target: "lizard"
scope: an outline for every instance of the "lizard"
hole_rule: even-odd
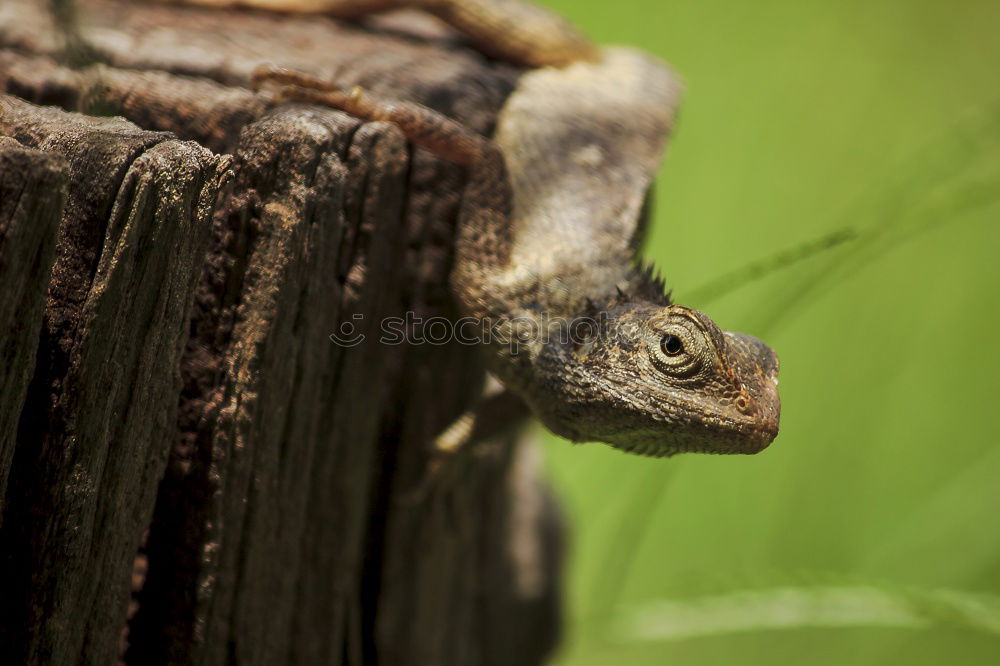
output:
[[[356,87],[350,90],[298,72],[263,65],[253,76],[252,86],[278,85],[275,100],[315,103],[340,109],[363,120],[392,122],[415,145],[468,168],[450,286],[463,315],[483,322],[495,335],[483,343],[490,372],[552,432],[575,442],[600,441],[627,452],[659,457],[683,453],[757,453],[777,437],[781,405],[777,390],[778,358],[770,347],[752,336],[721,330],[705,313],[673,302],[657,272],[637,259],[648,194],[675,120],[681,89],[678,77],[656,57],[626,47],[596,47],[556,13],[521,0],[181,0],[188,4],[249,7],[296,12],[322,12],[346,19],[403,7],[425,9],[460,30],[485,54],[527,67],[501,110],[494,135],[489,139],[430,109],[408,101],[377,98]],[[457,448],[472,426],[446,430],[441,449]],[[497,402],[485,401],[485,416]]]

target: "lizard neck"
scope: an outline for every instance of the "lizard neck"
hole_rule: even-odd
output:
[[[661,282],[644,267],[598,266],[589,268],[578,275],[566,268],[551,276],[528,271],[519,276],[510,271],[495,273],[493,281],[485,283],[482,298],[477,301],[481,309],[476,314],[485,324],[483,330],[488,332],[490,368],[495,374],[517,393],[532,398],[552,384],[555,375],[573,374],[573,367],[585,358],[589,342],[606,333],[607,329],[625,310],[644,309],[655,310],[671,304]]]

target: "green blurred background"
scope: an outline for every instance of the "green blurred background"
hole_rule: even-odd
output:
[[[627,456],[600,445],[571,446],[552,437],[545,443],[549,470],[573,526],[567,590],[569,624],[559,666],[674,664],[1000,664],[1000,354],[998,350],[1000,260],[1000,2],[885,0],[853,1],[549,0],[598,42],[633,44],[668,59],[688,82],[680,122],[659,180],[654,226],[645,253],[664,269],[677,301],[705,309],[725,328],[757,334],[781,355],[782,427],[773,446],[756,457],[683,456],[662,461]],[[830,235],[854,238],[774,271],[775,256],[810,243],[834,245]],[[757,262],[773,267],[758,279],[739,268]]]

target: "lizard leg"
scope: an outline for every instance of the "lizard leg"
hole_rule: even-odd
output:
[[[389,122],[395,124],[412,143],[428,150],[439,157],[469,167],[475,166],[491,154],[497,154],[498,150],[492,142],[455,121],[431,109],[412,102],[378,99],[367,94],[358,86],[346,91],[332,83],[294,71],[265,65],[256,69],[250,84],[257,90],[265,83],[275,83],[282,86],[277,93],[277,101],[301,101],[334,107],[363,120]]]
[[[557,13],[524,0],[179,0],[184,3],[220,7],[246,7],[294,13],[323,13],[342,18],[357,18],[364,15],[405,7],[421,9],[435,15],[464,34],[485,54],[529,67],[564,66],[579,60],[597,60],[597,50],[580,32]]]
[[[531,412],[521,399],[508,390],[502,389],[482,399],[480,403],[460,416],[434,440],[431,451],[431,457],[424,474],[416,489],[406,494],[406,501],[420,501],[433,491],[446,491],[452,484],[464,462],[478,445],[513,431],[525,423]]]
[[[488,282],[496,271],[506,271],[512,247],[512,236],[510,223],[511,191],[503,154],[495,143],[440,113],[413,102],[384,100],[370,96],[357,86],[347,91],[335,84],[294,71],[265,65],[257,68],[250,81],[255,90],[267,83],[280,85],[277,100],[294,100],[329,106],[342,110],[361,119],[391,122],[401,130],[408,140],[442,158],[464,166],[470,170],[470,177],[463,196],[459,236],[456,242],[456,267],[451,283],[462,286],[458,290],[466,315],[489,321],[505,312],[506,304],[494,298],[490,287],[476,287]]]

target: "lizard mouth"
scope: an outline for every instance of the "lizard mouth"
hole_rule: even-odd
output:
[[[748,418],[741,419],[743,427],[739,429],[746,438],[740,452],[755,453],[767,447],[778,434],[780,415],[780,400],[777,389],[779,365],[778,357],[768,345],[749,335],[725,332],[726,356],[741,386],[741,396],[737,400],[737,409]]]

